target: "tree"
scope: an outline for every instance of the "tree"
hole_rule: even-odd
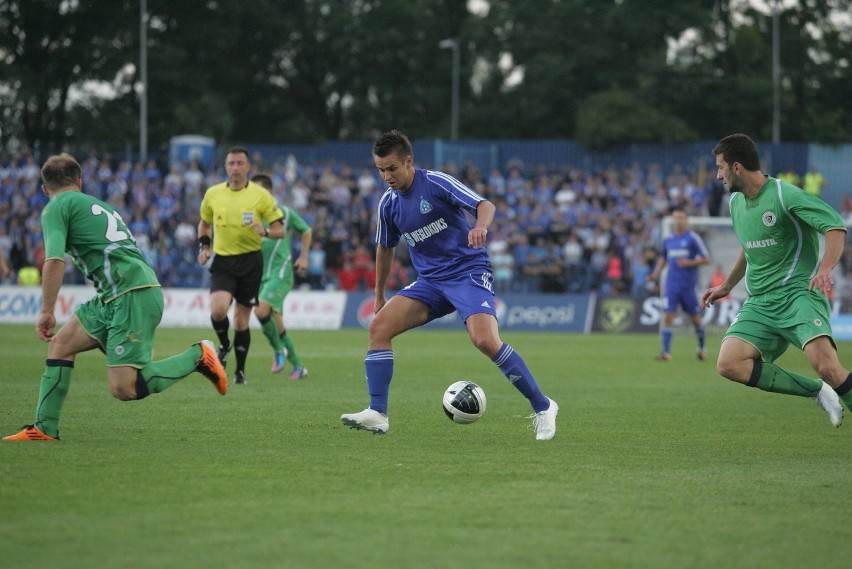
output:
[[[115,0],[95,2],[82,2],[70,0],[0,0],[0,90],[5,91],[1,143],[6,143],[13,138],[22,140],[30,145],[41,144],[56,148],[74,133],[74,125],[67,121],[72,88],[82,89],[88,81],[122,82],[120,71],[126,62],[124,53],[133,40],[129,25],[134,19],[129,0]]]
[[[634,0],[487,0],[487,13],[471,14],[465,0],[254,0],[148,0],[149,140],[152,147],[163,145],[175,134],[207,134],[219,142],[272,143],[371,138],[387,128],[401,128],[414,138],[447,137],[450,124],[451,56],[437,45],[444,38],[459,38],[461,53],[461,134],[463,138],[572,138],[594,148],[629,142],[708,139],[739,129],[765,139],[771,133],[771,18],[747,0],[684,0],[664,4]],[[139,0],[0,0],[0,145],[14,139],[56,147],[64,142],[97,143],[112,149],[131,146],[138,133]],[[848,22],[835,16],[852,12],[852,0],[810,0],[785,6],[781,15],[782,139],[838,143],[852,139],[851,75],[852,31]],[[109,97],[98,94],[90,86],[108,87]]]
[[[749,133],[758,138],[770,139],[772,132],[772,90],[771,15],[730,0],[716,0],[711,18],[698,28],[694,41],[683,46],[678,53],[667,89],[669,103],[679,116],[687,117],[700,138],[715,138],[735,131]],[[852,90],[849,55],[852,51],[852,29],[837,14],[848,14],[852,5],[848,0],[811,0],[807,3],[783,4],[780,15],[781,103],[781,140],[834,143],[852,140],[852,110],[847,103]],[[675,84],[687,87],[679,90],[674,88]]]
[[[511,136],[530,138],[555,137],[576,138],[589,146],[634,141],[665,134],[669,126],[646,120],[640,133],[617,129],[619,136],[629,136],[618,140],[603,139],[600,134],[611,130],[612,116],[602,108],[629,110],[654,109],[654,115],[665,116],[669,114],[659,99],[655,78],[666,65],[667,39],[706,19],[705,3],[697,0],[660,5],[639,1],[595,2],[552,0],[537,2],[513,2],[509,0],[494,0],[477,29],[475,48],[489,70],[474,104],[481,109],[474,130],[492,131],[494,127],[483,123],[497,121],[497,129]],[[507,78],[522,71],[523,80],[512,85]],[[501,63],[510,53],[513,67],[501,68]],[[583,129],[578,131],[580,114],[583,109]]]

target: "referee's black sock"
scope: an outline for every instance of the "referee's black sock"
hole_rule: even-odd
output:
[[[251,334],[249,329],[244,330],[236,330],[234,337],[234,349],[236,356],[236,371],[243,371],[245,368],[245,364],[251,340]]]
[[[211,320],[212,326],[219,340],[219,345],[226,347],[230,346],[229,333],[230,322],[227,316],[222,320],[215,320],[211,315]]]

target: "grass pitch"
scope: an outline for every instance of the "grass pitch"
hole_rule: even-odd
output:
[[[659,340],[651,335],[593,336],[546,334],[503,334],[530,365],[544,391],[561,405],[557,436],[550,442],[534,441],[528,404],[462,332],[413,331],[395,341],[396,372],[390,398],[391,431],[382,437],[342,427],[339,416],[368,406],[363,368],[366,331],[291,331],[311,374],[301,382],[268,373],[272,353],[260,332],[254,332],[246,385],[222,397],[197,373],[169,390],[139,402],[121,402],[109,396],[103,357],[98,351],[80,355],[63,415],[60,443],[0,443],[0,567],[132,567],[136,568],[285,567],[452,567],[469,568],[532,567],[848,567],[852,551],[847,502],[852,479],[852,417],[836,431],[812,401],[760,392],[730,383],[714,373],[719,339],[709,339],[709,362],[696,362],[692,336],[676,336],[673,362],[655,362]],[[0,434],[10,434],[32,420],[46,349],[29,326],[0,326]],[[440,408],[443,389],[456,379],[473,379],[487,391],[488,409],[481,421],[467,427],[449,422]],[[157,358],[172,355],[198,339],[213,337],[210,330],[161,330],[157,339]],[[803,373],[808,371],[803,355],[792,349],[780,363]],[[852,366],[852,343],[840,344],[841,360]]]

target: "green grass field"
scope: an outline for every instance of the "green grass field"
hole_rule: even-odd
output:
[[[362,410],[367,404],[363,367],[366,331],[292,331],[311,375],[300,383],[269,374],[270,350],[260,332],[254,332],[246,385],[222,397],[197,373],[168,391],[139,402],[120,402],[109,395],[103,356],[97,351],[79,356],[63,416],[60,443],[0,443],[0,568],[414,567],[635,567],[639,568],[848,567],[852,553],[847,502],[852,481],[852,422],[836,431],[812,401],[759,392],[717,377],[713,363],[696,361],[692,336],[676,336],[673,362],[655,362],[659,341],[652,335],[595,336],[532,334],[503,334],[529,363],[544,391],[561,404],[557,438],[546,443],[534,440],[528,404],[488,360],[477,353],[463,332],[415,331],[396,339],[396,372],[391,392],[391,431],[383,437],[342,427],[339,414]],[[0,326],[0,429],[5,436],[32,420],[46,349],[29,326]],[[489,409],[480,421],[467,427],[448,422],[439,405],[444,388],[456,379],[472,379],[485,388]],[[158,357],[172,355],[198,339],[213,336],[210,330],[161,330],[157,340]],[[803,355],[791,350],[780,363],[798,371],[808,370]],[[852,366],[852,343],[842,343],[841,359]],[[715,360],[719,339],[709,339],[710,360]]]

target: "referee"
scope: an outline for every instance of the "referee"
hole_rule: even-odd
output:
[[[263,237],[282,238],[287,232],[281,220],[282,215],[272,194],[261,186],[249,181],[248,175],[251,169],[248,151],[241,147],[232,147],[226,152],[225,167],[228,181],[207,188],[200,209],[198,262],[205,265],[211,256],[211,243],[214,256],[209,270],[211,274],[210,297],[212,326],[219,339],[218,357],[224,367],[231,349],[235,348],[236,358],[235,384],[246,384],[245,365],[251,340],[249,326],[252,306],[256,304],[263,271],[261,247]],[[237,301],[234,312],[234,340],[230,341],[228,312],[233,301]],[[263,221],[269,226],[265,230]]]

